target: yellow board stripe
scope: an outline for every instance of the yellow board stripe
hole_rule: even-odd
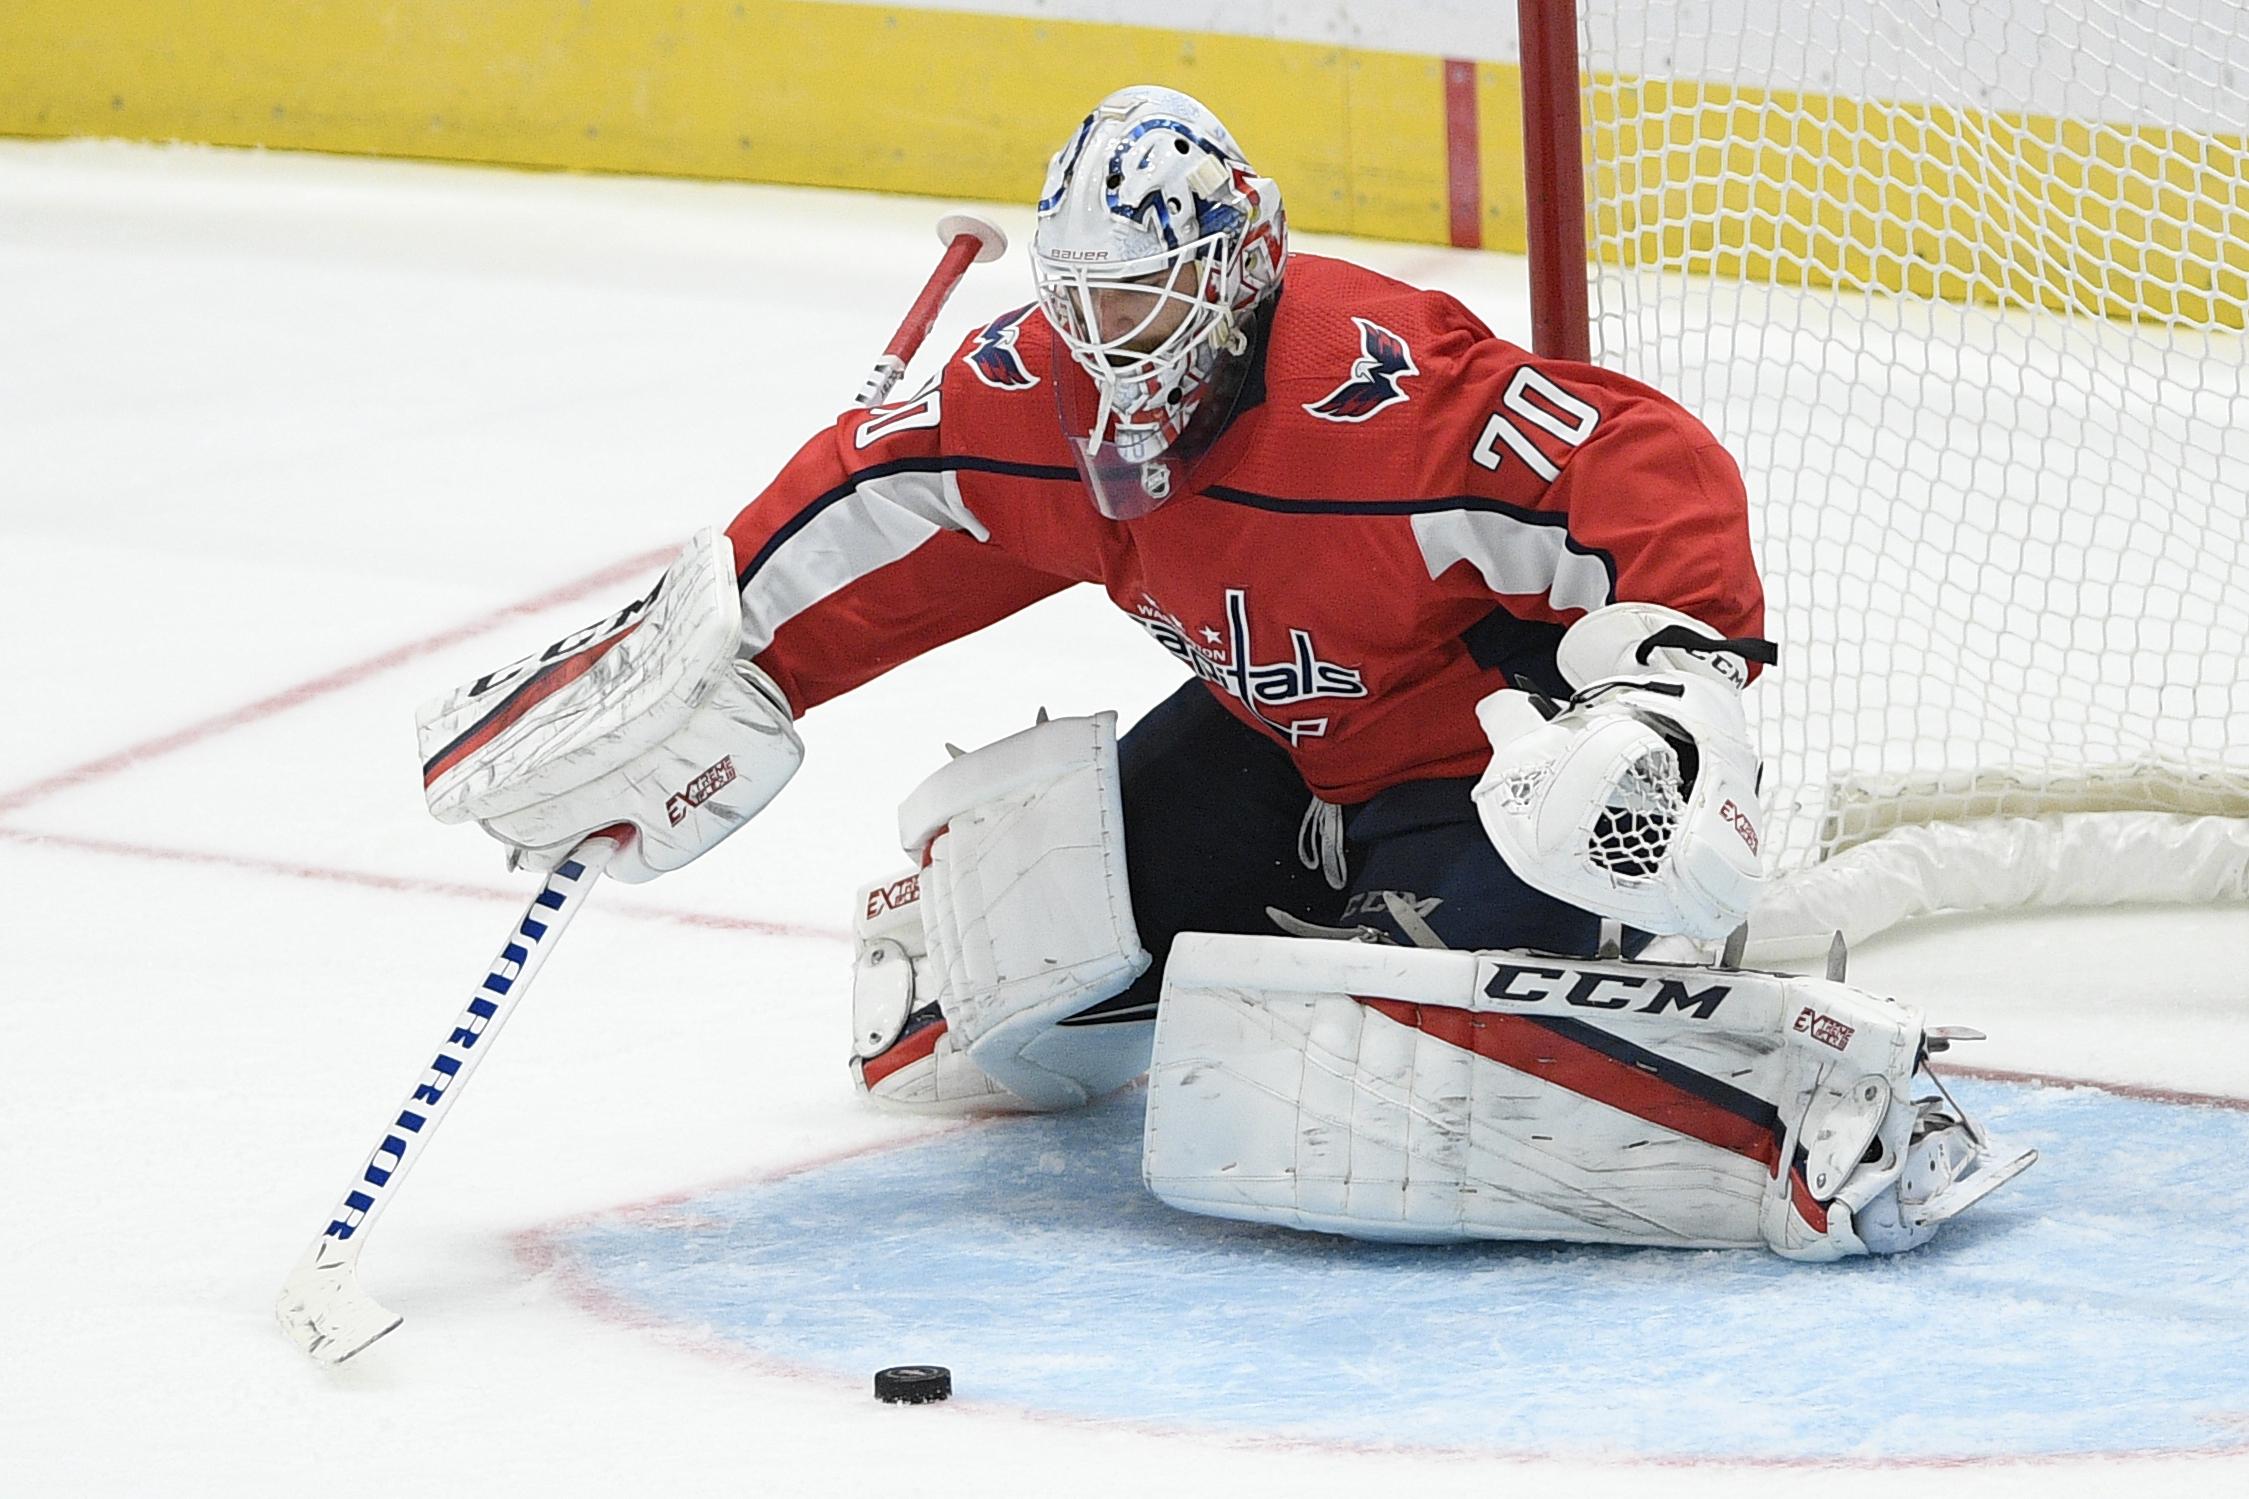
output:
[[[2249,156],[2243,139],[2176,130],[1681,82],[1599,79],[1592,89],[1591,133],[1601,163],[1590,191],[1596,238],[1618,262],[1785,283],[1811,284],[2239,330],[2249,303]]]
[[[792,0],[674,0],[561,5],[547,0],[159,0],[91,8],[81,0],[11,0],[0,8],[0,133],[195,141],[524,165],[756,180],[1019,202],[1035,198],[1047,158],[1094,100],[1126,83],[1159,81],[1194,92],[1221,113],[1260,170],[1285,183],[1293,222],[1309,228],[1425,241],[1445,234],[1441,63],[1436,59],[1257,38]]]
[[[1431,57],[1259,38],[799,0],[149,0],[95,7],[78,0],[10,0],[0,7],[0,133],[196,141],[534,166],[757,180],[1027,203],[1049,154],[1092,100],[1127,82],[1165,82],[1199,95],[1225,117],[1258,167],[1282,182],[1298,227],[1440,243],[1448,239],[1443,60]],[[2242,139],[1694,84],[1593,90],[1595,136],[1624,150],[1598,173],[1592,196],[1628,263],[1677,262],[1710,272],[2240,327],[2249,297],[2249,158]],[[1511,64],[1477,65],[1484,244],[1523,248],[1519,74]]]

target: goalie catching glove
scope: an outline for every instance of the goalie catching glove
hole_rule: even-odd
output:
[[[510,849],[510,865],[551,870],[585,837],[607,828],[629,824],[635,834],[613,858],[607,872],[629,883],[643,882],[693,861],[760,812],[796,771],[803,753],[784,694],[762,671],[741,656],[741,608],[730,541],[709,528],[692,539],[649,594],[610,617],[424,706],[418,715],[425,790],[431,813],[445,823],[473,820]]]
[[[1511,687],[1479,702],[1477,715],[1496,752],[1473,794],[1485,831],[1517,877],[1546,894],[1648,932],[1716,940],[1743,922],[1761,887],[1759,769],[1740,699],[1749,661],[1771,662],[1776,652],[1767,641],[1721,639],[1683,614],[1654,604],[1625,603],[1592,611],[1568,630],[1557,653],[1557,666],[1577,691],[1565,706]]]

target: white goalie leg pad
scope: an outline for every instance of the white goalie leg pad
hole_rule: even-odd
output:
[[[783,693],[756,665],[741,657],[741,613],[732,546],[723,533],[709,528],[692,539],[646,597],[535,655],[490,673],[418,710],[427,804],[441,822],[475,821],[510,848],[512,862],[550,869],[585,837],[604,828],[628,823],[636,834],[612,859],[606,872],[625,882],[642,882],[696,859],[760,812],[797,770],[804,754]]]
[[[928,951],[924,975],[957,1044],[981,1071],[1019,1099],[1037,1108],[1072,1108],[1128,1082],[1147,1066],[1148,1025],[1113,1015],[1100,1024],[1069,1024],[1091,1006],[1119,994],[1151,965],[1133,924],[1127,880],[1114,713],[1052,720],[954,760],[916,788],[899,810],[901,844],[922,862],[918,899]]]
[[[921,912],[919,872],[909,871],[862,888],[854,916],[855,953],[852,974],[852,1052],[850,1067],[856,1089],[877,1105],[920,1114],[967,1115],[1024,1111],[1033,1107],[988,1077],[969,1060],[958,1034],[946,1021],[930,980]]]
[[[1536,1239],[1686,1247],[1768,1247],[1803,1260],[1905,1248],[1929,1236],[1857,1235],[1853,1212],[1929,1218],[1924,1204],[1905,1204],[1904,1164],[1926,1113],[1909,1096],[1923,1031],[1914,1011],[1832,982],[1729,970],[1192,933],[1178,939],[1169,958],[1150,1081],[1143,1175],[1156,1196],[1184,1210],[1382,1240]]]

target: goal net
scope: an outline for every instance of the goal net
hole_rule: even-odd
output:
[[[2249,9],[2229,0],[1578,0],[1579,93],[1593,359],[1664,389],[1709,424],[1743,465],[1781,666],[1749,694],[1768,767],[1772,857],[1784,899],[1751,923],[1754,938],[1840,926],[1855,935],[1917,911],[1959,906],[2242,895],[2249,860],[2249,343]]]

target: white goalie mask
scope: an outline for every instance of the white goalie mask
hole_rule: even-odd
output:
[[[1253,173],[1223,125],[1199,102],[1174,90],[1138,85],[1104,98],[1050,162],[1031,250],[1041,309],[1085,379],[1057,370],[1057,400],[1097,506],[1114,520],[1145,514],[1181,486],[1182,436],[1248,351],[1246,320],[1278,283],[1285,258],[1285,226],[1278,185]]]

